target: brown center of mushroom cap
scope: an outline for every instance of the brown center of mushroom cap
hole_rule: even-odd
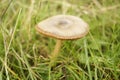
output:
[[[69,15],[56,15],[58,16],[54,16],[45,20],[41,21],[37,26],[38,27],[36,27],[39,32],[45,35],[55,37],[53,38],[64,39],[75,39],[80,38],[87,34],[89,29],[88,28],[88,24],[80,18],[78,17],[73,16]]]
[[[62,29],[66,29],[70,28],[73,23],[73,22],[67,19],[60,19],[56,24],[57,27]]]

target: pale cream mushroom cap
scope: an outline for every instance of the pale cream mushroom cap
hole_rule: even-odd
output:
[[[54,16],[42,21],[39,23],[38,24],[36,27],[37,31],[45,35],[53,37],[59,39],[64,39],[62,40],[67,39],[77,39],[82,37],[85,36],[88,32],[89,31],[88,24],[80,18],[78,17],[73,16],[69,15],[57,15],[55,16]]]

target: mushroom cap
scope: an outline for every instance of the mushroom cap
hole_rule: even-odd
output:
[[[59,39],[64,40],[68,39],[69,40],[74,39],[78,39],[84,37],[88,32],[89,31],[88,24],[80,18],[74,16],[68,15],[57,15],[55,16],[54,16],[42,21],[39,23],[38,24],[36,27],[36,30],[41,33],[47,36],[49,36]]]

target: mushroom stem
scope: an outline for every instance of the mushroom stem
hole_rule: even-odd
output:
[[[51,52],[50,60],[51,58],[51,63],[53,63],[58,56],[59,54],[59,50],[60,52],[62,40],[57,40],[55,47],[52,53]]]

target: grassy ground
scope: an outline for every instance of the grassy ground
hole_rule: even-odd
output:
[[[120,78],[120,22],[120,0],[98,0],[100,1],[94,0],[51,0],[0,0],[0,80],[119,80]],[[56,59],[56,65],[51,68],[47,65],[49,65],[49,60],[48,56],[54,48],[55,42],[56,40],[52,38],[46,37],[37,33],[35,29],[35,25],[45,18],[52,16],[57,14],[68,14],[77,16],[83,18],[89,25],[90,31],[88,35],[80,40],[68,41],[63,42],[62,48],[60,52],[60,56]]]

